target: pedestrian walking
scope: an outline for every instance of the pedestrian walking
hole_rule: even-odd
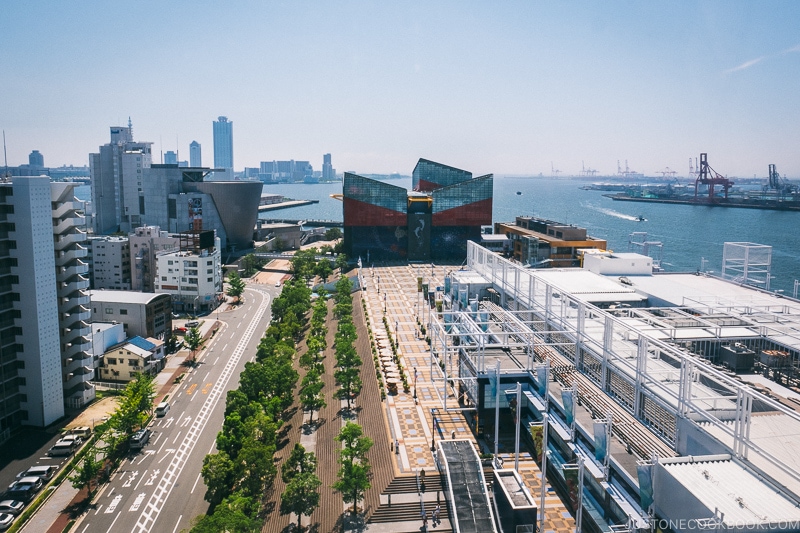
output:
[[[439,504],[437,504],[436,507],[432,513],[432,521],[434,526],[438,524],[440,521],[440,513],[441,509]]]
[[[427,532],[427,526],[428,522],[426,510],[425,512],[424,508],[421,512],[421,516],[423,525],[423,530]]]

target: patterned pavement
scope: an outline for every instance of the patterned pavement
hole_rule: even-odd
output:
[[[417,275],[424,276],[431,287],[443,285],[443,276],[454,267],[441,267],[401,265],[397,266],[377,266],[364,268],[362,272],[367,290],[362,294],[367,304],[367,313],[380,355],[392,355],[388,339],[398,339],[398,354],[409,389],[406,393],[399,383],[397,395],[387,394],[390,437],[400,444],[394,455],[399,472],[407,474],[422,469],[435,468],[431,449],[431,439],[469,438],[475,440],[467,421],[461,413],[442,412],[442,396],[447,393],[448,406],[458,405],[452,388],[442,391],[443,381],[431,381],[431,364],[426,343],[418,325],[428,323],[428,312],[417,290]],[[545,532],[562,533],[573,532],[575,528],[574,520],[552,488],[547,485]],[[541,475],[537,465],[525,451],[520,453],[520,474],[538,504],[541,491]],[[514,468],[514,453],[501,453],[505,466]],[[399,371],[384,366],[384,371]],[[512,444],[505,449],[514,449]],[[385,316],[388,328],[384,323]]]

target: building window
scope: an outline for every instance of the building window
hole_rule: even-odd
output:
[[[127,315],[127,309],[120,309],[119,314],[122,315]]]
[[[166,276],[162,276],[161,280],[163,281],[167,281],[167,277]]]
[[[115,358],[106,358],[107,364],[112,365],[116,365],[116,363],[117,363]]]
[[[111,308],[105,308],[105,314],[113,314],[113,309]]]
[[[211,278],[207,278],[207,282],[212,283],[213,281],[213,277],[209,277]]]

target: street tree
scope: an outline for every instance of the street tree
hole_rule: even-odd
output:
[[[331,241],[336,240],[342,238],[342,231],[339,227],[334,227],[326,230],[324,236],[325,240]]]
[[[191,351],[192,355],[192,360],[195,361],[196,357],[196,351],[202,348],[205,343],[205,339],[201,335],[200,331],[198,327],[192,327],[185,333],[184,337],[184,341],[187,347]]]
[[[320,374],[317,368],[311,368],[303,379],[301,384],[301,388],[299,392],[299,398],[302,408],[309,411],[309,425],[313,422],[313,412],[327,406],[322,390],[324,387]]]
[[[305,447],[301,443],[296,443],[289,456],[282,466],[282,479],[286,484],[298,474],[315,472],[318,464],[315,453],[306,451]]]
[[[215,454],[210,454],[205,456],[201,470],[201,474],[207,488],[204,499],[213,505],[218,504],[231,493],[235,479],[235,466],[228,455],[223,450]]]
[[[236,302],[238,303],[245,289],[245,283],[235,270],[230,272],[227,279],[228,281],[228,288],[226,294],[230,297],[235,298]]]
[[[75,467],[73,475],[68,478],[72,483],[72,486],[77,489],[88,488],[88,499],[90,502],[98,485],[96,482],[102,468],[102,460],[97,460],[97,454],[94,448],[91,448],[84,456],[82,461]]]
[[[355,366],[344,366],[339,368],[334,372],[334,376],[340,387],[336,392],[337,398],[346,400],[348,412],[351,408],[351,402],[360,392],[362,385],[362,381],[360,375],[360,369]]]
[[[333,268],[330,263],[327,259],[323,259],[316,264],[315,274],[321,278],[326,283],[328,278],[333,272]]]
[[[320,494],[319,489],[322,483],[315,473],[311,472],[307,472],[298,474],[288,482],[284,491],[281,496],[280,511],[283,515],[293,513],[297,515],[297,531],[302,531],[302,525],[301,521],[303,516],[310,516],[319,505],[320,499]]]
[[[335,262],[336,266],[339,270],[343,277],[348,268],[348,259],[346,255],[341,252],[337,257]]]
[[[364,435],[361,426],[349,421],[335,438],[342,444],[339,461],[341,466],[337,476],[337,480],[332,487],[342,494],[344,502],[353,504],[353,515],[358,513],[358,502],[362,500],[365,493],[370,487],[369,477],[371,468],[367,459],[366,454],[373,445],[372,439]]]

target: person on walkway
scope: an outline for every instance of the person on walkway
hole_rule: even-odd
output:
[[[437,504],[436,507],[432,513],[432,522],[435,527],[439,522],[440,524],[440,513],[441,509],[439,504]]]
[[[427,531],[428,520],[427,519],[427,514],[424,508],[421,512],[422,523],[423,531]]]

